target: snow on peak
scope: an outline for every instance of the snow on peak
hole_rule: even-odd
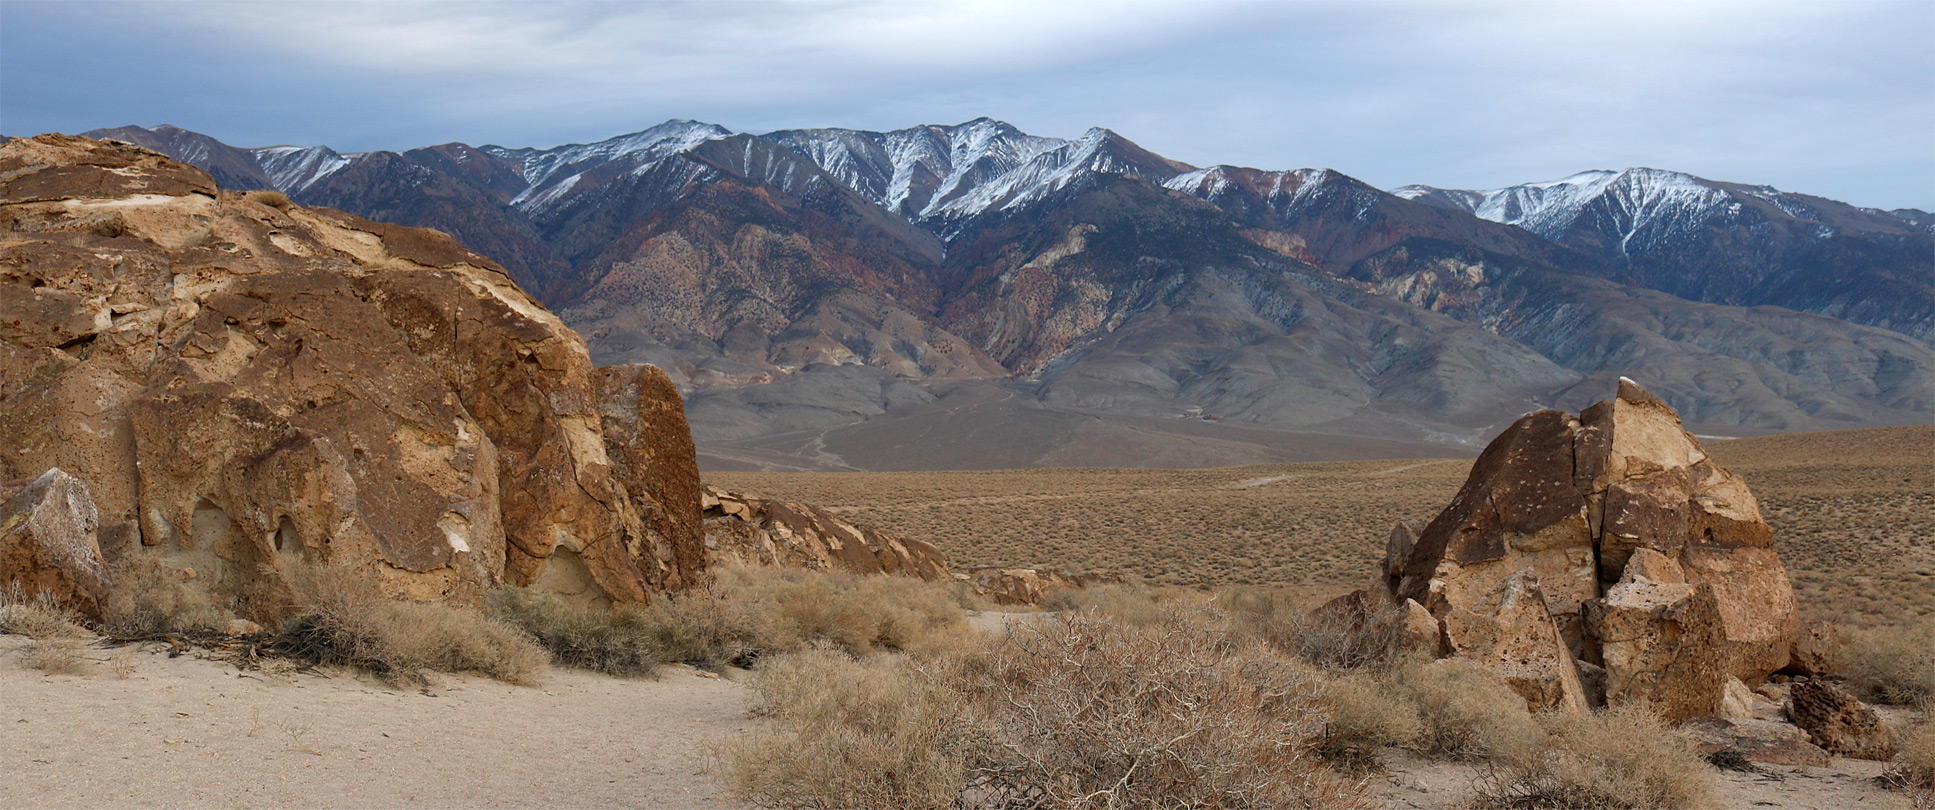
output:
[[[555,201],[572,188],[589,165],[626,161],[640,167],[690,150],[707,141],[729,137],[735,133],[718,125],[683,119],[673,119],[642,131],[588,144],[570,144],[545,150],[525,149],[514,150],[488,146],[480,150],[516,163],[528,186],[510,201],[512,206],[532,211]]]
[[[276,189],[288,193],[298,193],[352,162],[352,158],[340,154],[325,146],[273,146],[247,150],[269,178]]]

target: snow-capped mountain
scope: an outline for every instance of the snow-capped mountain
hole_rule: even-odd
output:
[[[825,170],[884,207],[932,229],[945,238],[959,234],[964,223],[982,215],[1024,207],[1088,174],[1134,175],[1158,183],[1193,167],[1150,153],[1110,130],[1095,127],[1075,140],[1031,136],[1005,123],[984,118],[953,126],[934,125],[884,132],[837,129],[787,130],[763,136],[806,155]]]
[[[604,141],[542,149],[451,145],[342,155],[325,147],[237,149],[185,130],[128,128],[100,133],[188,157],[245,187],[278,187],[300,203],[326,205],[378,220],[439,228],[491,258],[586,337],[598,362],[657,362],[694,394],[687,407],[701,438],[749,440],[884,418],[970,382],[1011,376],[1025,382],[1033,408],[1073,409],[1049,422],[1077,426],[1099,413],[1149,418],[1206,412],[1226,425],[1397,437],[1466,435],[1500,412],[1584,404],[1619,374],[1634,375],[1679,405],[1692,424],[1792,429],[1925,420],[1935,408],[1935,354],[1925,341],[1837,317],[1902,329],[1930,316],[1925,279],[1874,287],[1927,237],[1903,216],[1664,172],[1603,172],[1491,193],[1414,188],[1388,194],[1334,169],[1197,168],[1161,157],[1104,128],[1066,139],[1034,136],[995,120],[879,132],[826,128],[753,135],[682,119]],[[1725,279],[1771,260],[1767,290],[1798,278],[1796,299],[1833,317],[1702,303],[1668,285],[1685,278]],[[1701,251],[1672,247],[1689,232]]]
[[[1714,181],[1679,172],[1631,167],[1622,171],[1588,170],[1563,179],[1478,192],[1407,185],[1392,192],[1398,196],[1516,226],[1600,259],[1643,285],[1697,300],[1738,305],[1775,305],[1842,317],[1924,337],[1935,335],[1935,226],[1924,211],[1880,211],[1764,186]]]

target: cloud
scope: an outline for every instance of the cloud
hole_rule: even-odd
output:
[[[1196,163],[1334,167],[1386,187],[1411,182],[1483,187],[1562,176],[1583,168],[1653,165],[1724,179],[1766,183],[1873,205],[1935,207],[1935,54],[1926,46],[1935,6],[1922,2],[1389,2],[1161,0],[1001,0],[744,2],[563,3],[6,3],[0,42],[0,131],[172,122],[240,144],[325,142],[343,149],[400,148],[451,140],[542,146],[610,137],[672,117],[700,118],[750,132],[809,125],[890,128],[994,116],[1042,134],[1069,136],[1106,125],[1163,154]]]

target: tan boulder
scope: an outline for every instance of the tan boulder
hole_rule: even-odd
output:
[[[934,582],[952,579],[940,550],[925,542],[880,531],[868,525],[846,521],[820,507],[797,503],[785,503],[704,487],[701,497],[704,519],[704,544],[711,561],[853,572],[863,574],[899,574]]]
[[[1600,644],[1606,675],[1606,702],[1612,706],[1632,703],[1653,705],[1671,723],[1720,713],[1727,683],[1722,626],[1711,586],[1704,583],[1689,583],[1672,559],[1650,549],[1639,549],[1629,561],[1627,574],[1605,597],[1587,604],[1586,628]]]
[[[1757,695],[1738,679],[1730,676],[1725,680],[1718,716],[1729,720],[1752,719],[1759,714],[1756,709]]]
[[[1828,621],[1809,620],[1801,623],[1793,645],[1793,649],[1787,669],[1803,675],[1815,676],[1832,674],[1838,672],[1844,643],[1841,639],[1838,628]]]
[[[706,570],[703,519],[699,508],[701,488],[694,445],[677,388],[663,371],[652,365],[628,364],[597,368],[595,376],[606,447],[613,466],[613,477],[624,489],[643,525],[632,531],[626,546],[639,546],[632,554],[639,562],[648,582],[661,590],[675,590],[697,584],[687,579]]]
[[[609,391],[625,401],[635,427],[606,432],[600,388],[582,340],[525,294],[498,267],[439,234],[217,189],[201,171],[134,147],[53,135],[0,144],[0,474],[29,475],[56,465],[88,483],[101,512],[100,545],[109,562],[145,552],[190,569],[245,610],[280,586],[275,573],[297,559],[321,560],[365,570],[400,597],[470,601],[495,584],[530,585],[596,602],[635,602],[703,576],[694,496],[672,479],[677,453],[642,452],[644,472],[621,471],[613,456],[677,443],[665,431],[685,432],[675,394],[658,385],[626,385],[616,371]]]
[[[1830,683],[1815,679],[1792,684],[1786,710],[1796,725],[1807,732],[1813,743],[1833,753],[1854,758],[1885,761],[1893,759],[1899,747],[1899,736],[1872,708]]]
[[[1581,604],[1597,595],[1594,548],[1585,498],[1574,484],[1573,442],[1578,423],[1567,413],[1547,410],[1529,414],[1516,422],[1484,449],[1454,500],[1422,530],[1397,578],[1395,597],[1417,600],[1442,620],[1455,609],[1469,610],[1490,599],[1506,580],[1527,569],[1535,574],[1549,612],[1573,657],[1590,658],[1578,619]]]
[[[85,483],[55,467],[35,478],[0,484],[0,588],[15,589],[25,595],[44,594],[63,606],[97,619],[111,587],[111,578],[102,559],[95,534],[99,517]]]
[[[1724,627],[1728,673],[1745,680],[1757,680],[1786,665],[1799,622],[1793,590],[1772,544],[1772,531],[1762,518],[1756,499],[1741,479],[1714,463],[1695,438],[1684,430],[1674,409],[1632,381],[1621,379],[1617,398],[1588,411],[1581,420],[1606,424],[1603,460],[1582,459],[1581,468],[1597,470],[1589,494],[1599,518],[1600,576],[1605,581],[1615,580],[1636,548],[1651,548],[1677,560],[1689,581],[1711,584]]]
[[[1550,615],[1537,573],[1526,568],[1501,581],[1485,599],[1467,607],[1451,607],[1442,617],[1444,640],[1450,654],[1472,661],[1495,672],[1534,709],[1583,713],[1589,706],[1574,660]]]

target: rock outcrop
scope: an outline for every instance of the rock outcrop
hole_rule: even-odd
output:
[[[846,521],[818,506],[776,501],[705,487],[700,495],[704,518],[704,546],[712,561],[842,571],[864,574],[899,574],[934,582],[953,579],[939,550],[928,543],[883,532],[866,525]]]
[[[218,591],[237,598],[274,583],[286,560],[311,559],[349,565],[381,578],[400,597],[467,601],[497,583],[534,586],[595,602],[636,602],[703,577],[693,470],[677,399],[645,371],[594,370],[582,340],[517,287],[500,268],[439,233],[372,222],[339,212],[291,205],[278,194],[224,192],[199,170],[129,145],[50,135],[0,145],[0,477],[36,476],[55,466],[86,482],[100,510],[100,546],[109,563],[134,554],[155,554],[208,575]]]
[[[1816,620],[1802,621],[1795,639],[1788,666],[1788,670],[1804,675],[1813,676],[1826,675],[1838,672],[1843,644],[1837,627],[1829,622]]]
[[[1833,753],[1849,757],[1881,761],[1893,760],[1899,746],[1899,736],[1872,708],[1830,683],[1816,679],[1793,684],[1785,709],[1796,725],[1805,730],[1814,744]]]
[[[1602,686],[1609,702],[1644,701],[1662,706],[1674,720],[1718,712],[1729,676],[1754,684],[1788,663],[1799,625],[1793,593],[1753,494],[1740,479],[1713,463],[1669,406],[1634,382],[1621,379],[1617,397],[1575,415],[1553,410],[1528,413],[1486,447],[1454,500],[1420,532],[1399,525],[1387,543],[1383,574],[1393,602],[1412,600],[1424,607],[1442,629],[1449,653],[1485,662],[1506,677],[1535,706],[1577,709],[1598,698],[1574,699],[1574,685]],[[1547,654],[1547,640],[1555,632],[1565,654]],[[1530,592],[1539,593],[1542,611],[1522,604]]]
[[[98,618],[112,583],[96,540],[98,513],[85,483],[55,467],[34,479],[0,483],[0,588],[15,589],[24,594],[42,593],[88,616]]]

